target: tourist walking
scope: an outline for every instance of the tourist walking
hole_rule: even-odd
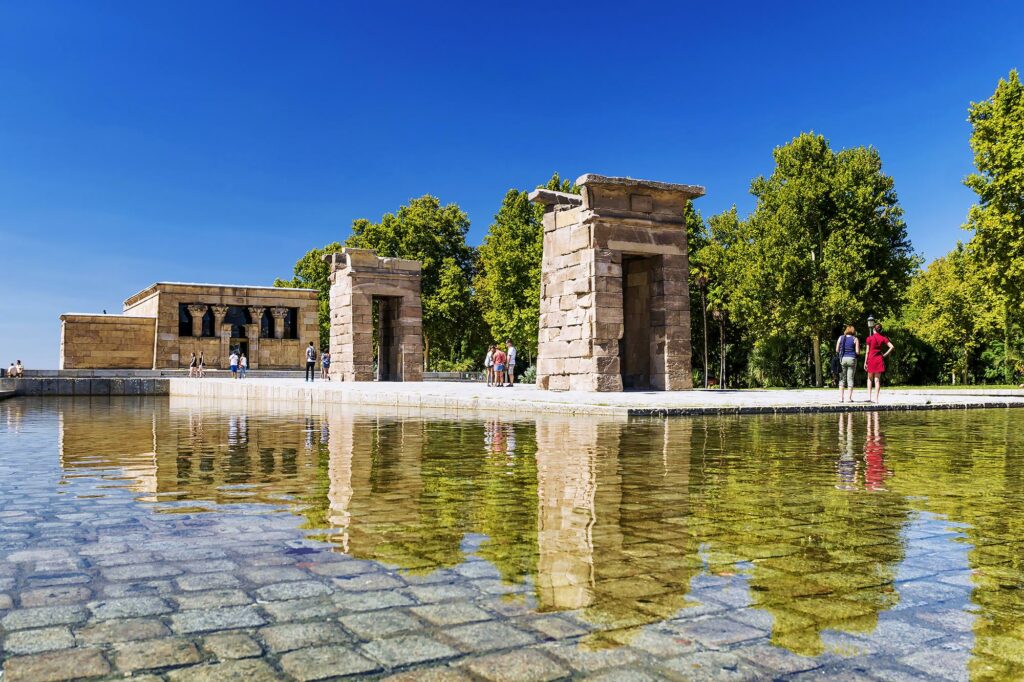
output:
[[[189,377],[192,378],[197,376],[198,370],[198,360],[196,355],[193,351],[190,356],[189,369]]]
[[[205,359],[204,352],[200,351],[198,362],[198,377],[201,378],[205,375]]]
[[[233,349],[229,357],[229,368],[233,379],[238,379],[238,367],[239,357]]]
[[[894,346],[887,337],[882,334],[883,329],[881,324],[875,324],[873,334],[868,337],[865,342],[867,349],[864,366],[865,370],[868,374],[868,382],[869,402],[879,402],[881,376],[886,370],[884,359],[894,350]]]
[[[857,358],[860,352],[859,341],[855,334],[855,328],[851,326],[846,326],[844,334],[837,339],[835,352],[840,362],[839,378],[840,398],[841,403],[846,402],[846,393],[848,388],[849,402],[853,403],[853,395],[856,365]]]
[[[247,374],[248,366],[248,361],[245,353],[242,353],[239,359],[239,375],[240,379],[245,379]]]
[[[500,347],[497,347],[493,355],[494,371],[495,379],[494,386],[501,386],[506,368],[507,357]]]
[[[328,381],[330,380],[329,370],[331,362],[331,356],[329,351],[323,351],[321,358],[321,378]]]
[[[507,377],[507,381],[505,385],[508,387],[513,387],[514,383],[514,376],[516,361],[516,349],[511,340],[506,340],[506,345],[507,349],[506,353],[507,359],[507,367],[506,371]]]
[[[314,344],[311,340],[305,352],[306,362],[306,368],[304,381],[315,382],[316,352]]]
[[[484,361],[487,386],[492,386],[494,381],[494,362],[493,358],[495,351],[495,345],[489,345]]]

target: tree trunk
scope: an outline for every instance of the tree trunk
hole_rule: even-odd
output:
[[[424,333],[423,338],[424,349],[423,368],[423,372],[429,371],[429,337]]]
[[[822,372],[820,346],[820,335],[816,334],[812,337],[815,371],[815,386],[819,388],[823,386],[822,379]]]
[[[1012,384],[1014,379],[1014,365],[1012,360],[1011,345],[1011,308],[1008,301],[1004,306],[1004,383],[1008,384]]]
[[[702,304],[703,332],[703,377],[704,389],[708,388],[709,384],[708,368],[709,366],[708,357],[709,359],[707,320],[707,309],[705,292],[705,288],[701,287]]]
[[[726,386],[726,369],[725,346],[724,334],[725,332],[725,322],[723,318],[719,323],[720,339],[720,367],[719,388],[724,389]]]

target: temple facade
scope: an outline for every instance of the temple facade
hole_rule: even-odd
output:
[[[176,369],[188,367],[191,355],[203,353],[207,368],[226,368],[232,351],[246,354],[250,369],[296,369],[304,366],[304,351],[310,341],[319,346],[317,290],[306,289],[161,282],[150,286],[127,299],[120,315],[67,313],[61,316],[60,369]]]

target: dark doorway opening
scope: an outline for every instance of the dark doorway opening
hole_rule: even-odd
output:
[[[402,381],[402,370],[397,340],[398,334],[397,328],[400,310],[400,298],[396,297],[375,296],[372,301],[373,307],[375,346],[376,353],[375,362],[376,367],[375,376],[376,381]]]
[[[624,389],[650,389],[651,362],[650,327],[652,273],[654,258],[624,256],[622,265],[623,271],[623,333],[619,347],[620,369]]]
[[[243,339],[235,338],[231,340],[231,349],[239,355],[243,355],[249,356],[248,339]]]

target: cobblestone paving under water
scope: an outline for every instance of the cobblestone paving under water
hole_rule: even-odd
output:
[[[1024,674],[1020,513],[1024,486],[1021,442],[1011,411],[650,420],[547,417],[526,421],[405,417],[339,409],[319,413],[148,399],[16,399],[0,403],[0,648],[5,682],[96,677],[181,680],[329,679],[346,676],[422,679],[544,680],[559,679],[1018,679]]]

